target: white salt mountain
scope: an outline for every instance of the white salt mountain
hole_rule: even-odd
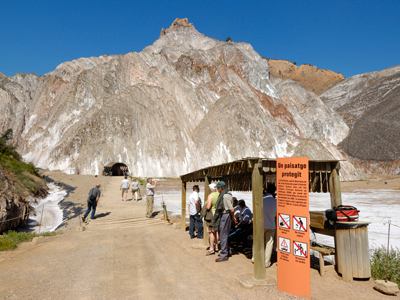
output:
[[[12,127],[18,147],[25,160],[30,161],[42,168],[57,169],[67,173],[100,174],[106,162],[117,161],[126,163],[133,174],[140,176],[177,176],[204,167],[247,157],[260,157],[308,156],[312,159],[346,159],[336,146],[347,136],[349,129],[342,117],[324,104],[318,96],[290,80],[270,79],[268,63],[247,43],[223,42],[207,37],[200,33],[185,19],[177,19],[167,31],[162,31],[159,39],[139,53],[130,53],[122,55],[83,58],[61,64],[53,71],[43,76],[24,74],[0,78],[0,132]],[[356,171],[351,164],[344,162],[342,172],[344,178],[354,177]]]

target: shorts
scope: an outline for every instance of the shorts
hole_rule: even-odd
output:
[[[207,226],[207,232],[210,233],[214,233],[215,232],[212,226]]]
[[[127,194],[129,189],[127,188],[122,188],[122,193]]]

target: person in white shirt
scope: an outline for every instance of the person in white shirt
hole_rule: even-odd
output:
[[[127,178],[127,176],[124,176],[124,178],[121,183],[120,190],[122,190],[121,200],[123,201],[127,201],[127,197],[130,185],[130,181]]]
[[[199,194],[200,190],[198,185],[194,185],[193,187],[193,191],[189,198],[189,202],[188,209],[190,217],[190,221],[189,232],[191,239],[195,238],[194,229],[195,225],[195,221],[197,221],[197,227],[198,229],[197,234],[197,238],[202,240],[203,236],[203,221],[200,215],[201,205],[201,200],[199,196]]]

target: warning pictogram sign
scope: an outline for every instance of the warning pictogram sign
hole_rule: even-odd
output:
[[[284,228],[290,229],[290,215],[283,214],[279,213],[278,216],[279,216],[279,220],[278,221],[279,227]]]
[[[307,232],[307,219],[306,217],[294,216],[293,217],[293,229],[299,231]]]
[[[307,258],[308,256],[308,249],[307,243],[305,243],[294,241],[293,244],[293,254],[300,257]]]
[[[285,238],[281,237],[279,237],[279,250],[282,251],[287,252],[285,253],[290,253],[290,239]]]

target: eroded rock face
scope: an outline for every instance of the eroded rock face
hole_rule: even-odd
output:
[[[391,161],[400,160],[400,65],[381,71],[357,75],[345,80],[321,95],[321,99],[329,106],[341,115],[351,129],[350,133],[341,144],[346,153],[356,158],[364,160],[383,161]]]
[[[293,155],[304,140],[312,140],[337,159],[343,159],[343,155],[335,146],[345,138],[349,129],[341,117],[323,103],[317,95],[291,80],[270,79],[270,70],[267,62],[246,43],[223,42],[207,37],[200,33],[187,20],[176,21],[159,39],[139,53],[129,53],[124,55],[83,58],[61,64],[53,71],[43,76],[20,74],[0,80],[0,130],[13,129],[19,149],[25,159],[42,168],[58,169],[68,173],[99,174],[107,162],[118,161],[126,163],[134,175],[141,176],[176,176],[211,165],[248,157],[281,157]],[[341,174],[346,178],[353,178],[355,171],[350,164]]]
[[[28,199],[10,190],[9,187],[12,183],[9,178],[8,172],[0,165],[0,233],[20,227],[24,226],[28,220],[31,207]]]
[[[326,91],[345,79],[343,75],[339,73],[334,72],[330,70],[319,69],[315,66],[304,64],[298,66],[291,62],[286,60],[267,59],[270,68],[271,76],[274,77],[284,79],[290,79],[299,83],[303,87],[319,95]]]

